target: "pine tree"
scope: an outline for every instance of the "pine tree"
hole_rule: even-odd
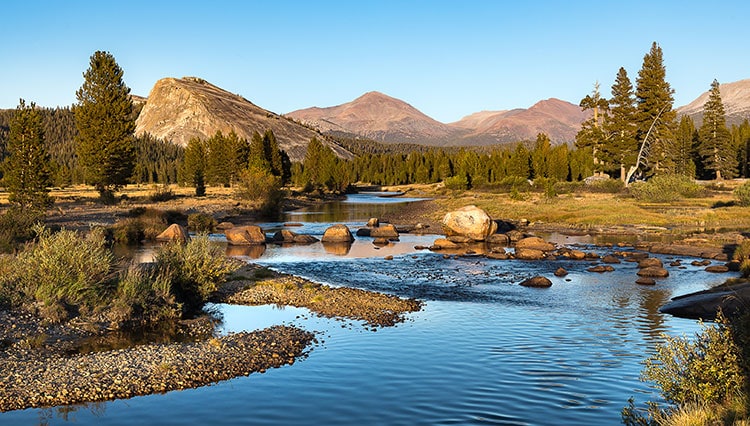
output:
[[[663,51],[655,41],[648,54],[644,55],[643,64],[636,81],[636,104],[637,108],[636,121],[637,125],[636,139],[640,145],[643,141],[654,123],[649,139],[651,141],[648,160],[655,172],[662,171],[673,172],[675,166],[673,161],[675,156],[672,131],[677,114],[672,110],[673,102],[673,91],[666,79],[666,69],[663,63]]]
[[[28,107],[22,98],[11,121],[7,147],[8,155],[4,163],[4,182],[9,195],[7,200],[21,211],[35,216],[43,216],[46,209],[52,202],[48,188],[51,184],[49,155],[46,150],[42,121],[40,112],[32,102]]]
[[[185,181],[195,187],[195,192],[196,196],[201,196],[205,195],[205,183],[207,148],[206,143],[197,138],[191,138],[185,148],[185,152],[182,167],[182,176]]]
[[[699,152],[703,160],[703,164],[705,169],[714,173],[716,180],[734,177],[737,165],[736,152],[732,145],[731,135],[726,126],[725,112],[720,93],[719,81],[713,80],[708,99],[704,105],[703,112],[703,122],[698,132],[699,136]]]
[[[621,179],[626,180],[626,166],[635,165],[639,146],[636,140],[636,125],[634,120],[636,113],[634,92],[632,84],[625,69],[621,67],[618,72],[615,82],[611,89],[612,96],[609,101],[609,116],[604,126],[609,139],[603,148],[614,167],[619,166]]]
[[[113,191],[117,190],[127,183],[134,169],[135,155],[133,136],[135,125],[133,114],[133,104],[129,95],[131,90],[123,82],[123,71],[109,52],[96,51],[90,60],[90,67],[84,74],[84,83],[76,93],[78,103],[74,110],[76,126],[78,133],[76,140],[78,157],[84,169],[87,183],[94,185],[104,199],[111,197]]]
[[[279,147],[278,142],[272,130],[268,129],[263,136],[263,145],[265,157],[269,164],[271,172],[274,176],[282,177],[284,171],[283,168],[283,162],[282,153]]]
[[[534,178],[544,177],[545,178],[550,177],[549,168],[549,158],[551,150],[551,143],[549,137],[543,133],[538,133],[534,148],[531,153],[531,157],[532,169]]]
[[[680,120],[679,124],[675,133],[675,147],[677,156],[675,160],[676,173],[684,175],[694,179],[696,173],[696,166],[693,160],[694,154],[694,148],[696,140],[696,132],[694,123],[691,117],[687,115],[683,115]]]
[[[606,120],[608,112],[608,103],[606,99],[601,97],[599,90],[599,83],[596,82],[591,95],[587,95],[581,101],[579,105],[583,111],[591,110],[593,114],[591,118],[583,122],[581,126],[581,130],[577,133],[575,145],[578,148],[591,153],[594,165],[598,167],[597,173],[607,166],[605,164],[605,153],[602,148],[606,140],[606,135],[603,125]]]

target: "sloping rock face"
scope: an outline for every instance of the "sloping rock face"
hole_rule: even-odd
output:
[[[270,128],[274,133],[281,149],[285,150],[292,161],[303,161],[308,142],[315,137],[333,149],[339,157],[350,159],[354,156],[342,147],[330,141],[319,133],[279,115],[257,106],[241,96],[230,93],[199,78],[187,77],[181,79],[165,78],[158,81],[153,87],[145,104],[136,121],[136,136],[148,133],[158,138],[171,141],[184,147],[191,138],[207,139],[219,131],[226,135],[233,131],[241,138],[250,140],[254,131],[261,134]]]
[[[491,235],[497,231],[497,223],[482,209],[473,205],[470,205],[448,213],[444,217],[442,223],[442,227],[446,237],[461,236],[467,237],[474,241],[484,241]]]

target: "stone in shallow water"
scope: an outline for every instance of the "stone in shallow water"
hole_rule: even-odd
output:
[[[552,282],[548,278],[541,276],[536,276],[523,281],[519,284],[522,286],[531,287],[535,287],[544,288],[552,286]]]

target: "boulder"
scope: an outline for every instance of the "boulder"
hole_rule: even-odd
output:
[[[602,258],[602,262],[608,264],[620,264],[621,262],[618,258],[612,255],[607,255]]]
[[[230,222],[225,221],[218,223],[215,228],[216,230],[223,231],[227,229],[233,228],[234,226],[235,225]]]
[[[729,267],[725,265],[713,265],[705,268],[706,273],[707,272],[718,273],[725,273],[729,271]]]
[[[389,239],[387,238],[378,237],[373,240],[373,244],[376,245],[382,246],[390,244],[389,243]]]
[[[399,233],[394,225],[390,224],[383,224],[382,226],[376,227],[370,229],[370,236],[376,238],[399,238]]]
[[[452,242],[458,244],[465,244],[470,243],[475,241],[471,238],[466,236],[460,235],[451,235],[453,236],[448,236],[447,239]]]
[[[665,269],[661,267],[653,266],[649,266],[651,267],[647,267],[640,269],[637,273],[637,275],[643,277],[654,277],[661,278],[669,276],[669,272]]]
[[[659,311],[679,317],[694,319],[714,320],[720,309],[725,315],[731,316],[737,313],[745,312],[750,301],[750,284],[742,284],[734,286],[721,286],[707,290],[682,296],[676,297],[662,307]]]
[[[505,252],[493,252],[486,253],[486,257],[490,259],[497,260],[505,260],[509,259],[509,255]]]
[[[541,251],[545,252],[555,250],[554,244],[548,242],[538,237],[528,237],[517,241],[515,245],[516,249],[529,249]]]
[[[662,268],[663,264],[661,260],[657,258],[647,258],[640,260],[638,263],[638,268],[642,268],[655,267]]]
[[[458,247],[460,246],[444,238],[439,238],[434,241],[432,246],[430,246],[430,250],[455,249],[460,248]]]
[[[579,250],[571,250],[564,253],[563,256],[574,260],[583,260],[586,256],[584,252]]]
[[[691,264],[693,266],[707,266],[711,264],[711,261],[709,260],[704,260],[700,261],[694,260],[696,261],[692,261]]]
[[[523,281],[519,284],[522,286],[529,287],[537,287],[544,288],[549,287],[553,284],[548,278],[541,276],[536,276]]]
[[[555,276],[559,277],[563,277],[567,275],[568,275],[568,271],[562,267],[559,267],[554,273]]]
[[[354,238],[349,229],[346,225],[341,224],[333,225],[326,230],[321,240],[323,242],[344,242],[348,243],[354,241]]]
[[[156,237],[156,241],[162,242],[175,241],[182,243],[186,243],[191,239],[186,229],[182,226],[178,224],[172,224]]]
[[[293,242],[296,244],[311,244],[319,241],[319,239],[311,235],[303,234],[295,234]]]
[[[458,235],[466,236],[475,241],[485,241],[487,237],[495,233],[497,229],[497,225],[484,210],[472,205],[470,205],[446,214],[442,221],[442,226],[444,234],[448,237]]]
[[[316,242],[319,240],[315,237],[310,235],[303,235],[284,229],[276,232],[272,238],[274,242],[281,243],[286,243],[307,244]]]
[[[379,225],[379,219],[377,218],[370,218],[366,224],[366,226],[371,228],[380,226]]]
[[[653,278],[647,277],[639,277],[635,282],[640,285],[654,285],[657,283],[656,282]]]
[[[371,228],[366,227],[364,228],[359,228],[356,232],[356,236],[363,237],[367,237],[371,236]]]
[[[541,250],[526,248],[515,248],[515,258],[523,260],[540,260],[545,258],[545,253]]]
[[[228,245],[252,245],[265,244],[266,240],[265,233],[259,226],[253,225],[244,226],[229,228],[224,231]]]
[[[510,244],[510,239],[508,235],[504,234],[500,234],[496,233],[489,236],[486,240],[487,243],[495,245],[502,245],[506,246]]]

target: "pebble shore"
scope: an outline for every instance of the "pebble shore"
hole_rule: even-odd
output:
[[[0,411],[109,400],[197,387],[228,379],[294,363],[296,358],[304,355],[306,348],[315,339],[312,333],[294,327],[276,326],[264,330],[238,333],[198,342],[134,346],[126,349],[67,356],[56,354],[42,355],[36,350],[11,347],[0,351]]]

